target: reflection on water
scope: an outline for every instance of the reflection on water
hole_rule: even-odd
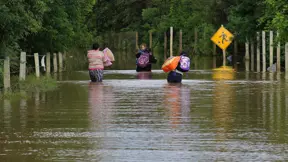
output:
[[[152,72],[138,72],[137,75],[137,79],[144,80],[148,79],[152,79]]]
[[[190,104],[190,88],[185,86],[186,85],[178,84],[166,84],[164,87],[163,91],[165,92],[164,98],[163,102],[164,101],[165,108],[166,108],[169,115],[170,121],[173,127],[176,127],[185,123],[189,122]]]
[[[235,97],[234,91],[232,86],[224,81],[217,81],[213,90],[214,91],[213,96],[213,118],[215,125],[216,129],[217,139],[221,139],[224,140],[227,138],[222,136],[224,135],[225,136],[227,132],[232,129],[233,126],[232,121],[233,120],[232,116],[232,112],[233,108],[235,105],[234,97]]]
[[[111,86],[106,86],[102,83],[89,83],[89,88],[88,86],[89,94],[88,98],[89,108],[89,113],[91,125],[91,127],[96,128],[104,127],[106,122],[107,124],[110,120],[111,122],[112,112],[112,108],[113,108],[116,101],[116,99],[113,93],[113,87]]]
[[[237,73],[234,80],[213,80],[213,71],[192,71],[185,78],[182,84],[167,84],[166,76],[159,72],[154,73],[146,79],[137,78],[137,73],[132,73],[125,71],[107,71],[104,83],[90,83],[87,77],[79,71],[80,81],[61,81],[59,89],[52,92],[27,94],[33,97],[27,99],[23,98],[19,100],[0,100],[0,161],[97,161],[101,162],[120,161],[226,161],[287,161],[288,133],[287,125],[288,121],[288,98],[286,91],[288,84],[281,75],[266,76],[259,73],[255,74]]]

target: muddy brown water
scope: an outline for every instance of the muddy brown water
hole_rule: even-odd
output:
[[[31,94],[31,98],[13,101],[5,100],[0,101],[0,161],[25,161],[29,162],[44,161],[85,161],[108,162],[117,161],[122,162],[144,162],[169,161],[173,162],[198,161],[288,161],[288,99],[287,90],[288,84],[282,75],[237,72],[234,80],[215,81],[211,70],[193,70],[183,77],[183,84],[167,84],[166,75],[159,70],[154,70],[152,74],[138,74],[133,70],[110,70],[105,72],[105,79],[103,83],[93,84],[89,82],[88,73],[84,71],[75,72],[59,76],[59,88],[53,92]]]

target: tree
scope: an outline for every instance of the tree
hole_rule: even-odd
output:
[[[25,39],[21,42],[22,47],[29,51],[40,52],[53,52],[62,51],[78,46],[85,46],[92,38],[92,34],[88,30],[86,22],[86,18],[92,10],[93,5],[95,4],[95,0],[79,0],[75,1],[63,0],[50,0],[47,4],[49,9],[43,16],[42,28],[36,33],[30,35]]]
[[[236,38],[242,42],[246,42],[246,38],[251,38],[255,37],[257,31],[261,30],[263,27],[258,23],[259,17],[260,19],[263,14],[263,9],[262,0],[257,0],[253,1],[247,0],[243,0],[245,1],[235,1],[236,3],[228,9],[228,22],[229,20],[227,27],[233,31],[234,31],[234,35],[238,37]]]
[[[283,42],[287,42],[288,40],[288,5],[286,0],[265,0],[264,5],[265,3],[265,13],[261,18],[259,21],[262,25],[265,25],[266,29],[275,30],[273,31],[278,31],[280,34],[279,40]]]
[[[42,23],[42,19],[43,15],[47,9],[46,0],[39,0],[35,1],[31,0],[11,0],[7,1],[1,1],[0,4],[0,56],[2,55],[13,54],[12,50],[17,49],[18,47],[18,40],[24,38],[31,33],[35,33],[40,30]]]

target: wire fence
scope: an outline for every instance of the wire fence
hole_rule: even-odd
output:
[[[34,55],[25,55],[28,57],[34,57]],[[40,56],[47,56],[45,55],[37,55]]]
[[[0,89],[4,84],[4,89],[9,89],[11,85],[10,81],[11,83],[10,77],[4,77],[8,75],[17,77],[26,79],[25,78],[26,75],[34,74],[35,72],[36,76],[36,77],[40,77],[41,73],[50,73],[53,69],[53,73],[62,72],[65,70],[64,66],[64,59],[63,54],[58,53],[53,55],[52,57],[48,57],[48,61],[46,55],[28,55],[24,52],[19,55],[21,56],[0,58]],[[47,71],[48,67],[49,68],[49,72]]]

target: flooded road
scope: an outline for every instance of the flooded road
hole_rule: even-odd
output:
[[[133,70],[113,70],[105,72],[105,79],[104,83],[94,84],[90,83],[87,71],[77,72],[58,77],[60,85],[56,91],[44,93],[34,93],[30,99],[22,99],[18,101],[12,101],[6,100],[0,101],[0,161],[85,161],[108,162],[117,161],[122,162],[144,162],[169,161],[173,162],[208,161],[288,161],[288,97],[287,90],[288,84],[282,75],[276,76],[253,73],[237,73],[234,80],[226,81],[216,81],[212,79],[212,71],[206,70],[195,70],[184,76],[182,85],[166,83],[166,74],[156,70],[151,74],[143,74],[139,75]]]

